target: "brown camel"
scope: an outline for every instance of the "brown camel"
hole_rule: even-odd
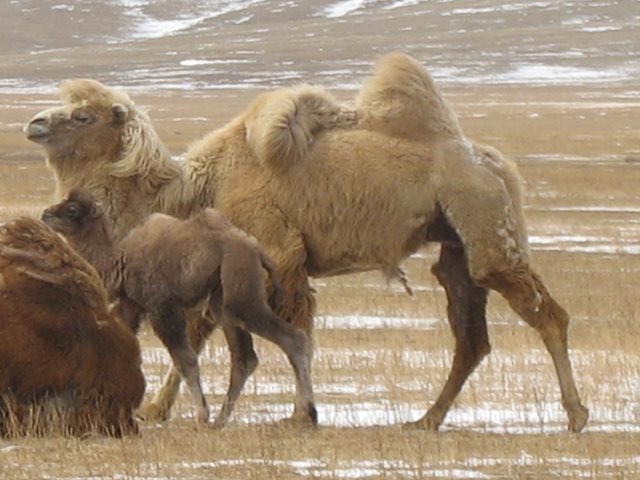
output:
[[[589,414],[579,399],[567,350],[568,316],[530,266],[517,168],[494,150],[471,143],[464,135],[456,118],[422,65],[404,54],[388,54],[379,60],[375,71],[356,98],[355,109],[339,105],[323,90],[304,86],[264,93],[236,118],[190,147],[183,164],[170,160],[147,116],[122,93],[90,80],[73,80],[62,85],[63,106],[39,112],[25,128],[28,138],[45,148],[49,165],[55,173],[59,196],[76,186],[90,189],[103,203],[120,237],[152,210],[184,217],[203,207],[215,206],[235,225],[255,236],[274,260],[286,294],[280,316],[311,334],[315,301],[307,278],[378,269],[394,277],[401,261],[428,242],[441,242],[441,255],[432,270],[447,292],[449,321],[456,340],[454,360],[448,380],[435,404],[414,425],[421,428],[437,429],[468,376],[490,350],[485,315],[488,289],[499,291],[522,318],[538,331],[555,364],[570,430],[581,431]],[[172,371],[148,411],[160,416],[166,415],[175,397],[180,376]],[[200,322],[191,340],[198,350],[213,326]]]
[[[80,435],[93,431],[119,436],[125,433],[135,433],[138,429],[132,412],[142,401],[145,385],[142,373],[139,345],[132,331],[109,309],[106,292],[96,271],[70,247],[58,234],[41,222],[24,217],[0,227],[0,434],[15,435],[52,431],[61,431]],[[45,412],[52,405],[59,416],[51,418],[58,424],[43,424],[38,420],[46,420],[34,414],[35,425],[29,421],[28,411],[35,407],[43,407]]]
[[[267,272],[271,285],[280,290],[274,266],[255,239],[232,225],[215,209],[203,209],[185,221],[159,213],[152,214],[140,225],[131,230],[117,245],[113,242],[109,224],[103,210],[88,192],[73,189],[65,200],[44,210],[42,220],[67,238],[73,247],[98,270],[112,298],[118,302],[116,309],[136,332],[143,314],[149,312],[152,327],[169,351],[174,364],[189,386],[201,421],[208,421],[209,412],[201,387],[197,357],[187,339],[184,310],[205,303],[204,309],[221,322],[228,338],[240,338],[235,342],[229,342],[230,348],[237,348],[237,342],[244,342],[249,348],[231,353],[236,357],[248,356],[254,368],[257,364],[249,331],[276,343],[286,354],[295,372],[297,389],[296,407],[300,414],[316,423],[317,419],[310,374],[311,344],[305,334],[277,317],[268,305],[263,270]],[[227,421],[249,373],[232,377],[226,399],[215,424],[222,427]]]

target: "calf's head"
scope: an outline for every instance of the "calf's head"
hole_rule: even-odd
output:
[[[48,207],[43,213],[41,217],[42,221],[61,234],[77,237],[92,230],[96,225],[103,223],[104,212],[102,208],[92,195],[85,191],[78,189],[72,189],[66,199],[55,205]]]

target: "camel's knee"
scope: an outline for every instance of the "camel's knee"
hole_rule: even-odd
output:
[[[492,348],[487,335],[475,340],[471,346],[471,351],[475,364],[478,364],[485,357],[491,353]]]
[[[188,376],[195,370],[198,370],[198,357],[190,346],[181,346],[179,347],[173,347],[169,349],[170,356],[171,356],[175,366],[178,371],[183,377]]]

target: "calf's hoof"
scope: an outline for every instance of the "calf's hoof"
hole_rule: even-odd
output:
[[[287,426],[304,427],[316,427],[318,423],[318,417],[317,410],[314,403],[309,403],[306,408],[296,407],[291,417],[283,419],[280,423]]]
[[[197,417],[199,423],[204,424],[208,423],[209,419],[209,411],[207,407],[206,406],[198,410]]]

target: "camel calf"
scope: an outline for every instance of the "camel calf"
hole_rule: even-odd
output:
[[[263,269],[267,272],[276,292],[280,287],[271,262],[255,239],[232,225],[215,209],[205,209],[186,221],[162,214],[153,214],[141,225],[135,228],[117,245],[112,241],[110,224],[100,205],[88,193],[73,189],[65,200],[45,210],[42,217],[43,221],[65,236],[83,257],[97,268],[123,317],[136,331],[143,313],[149,313],[152,327],[168,350],[175,366],[188,384],[201,422],[208,421],[208,410],[201,386],[196,354],[191,347],[186,334],[185,309],[197,306],[204,302],[209,313],[222,324],[233,356],[250,360],[251,365],[239,365],[232,373],[227,397],[215,424],[220,427],[226,423],[244,383],[257,364],[249,332],[255,333],[277,344],[286,354],[294,370],[297,390],[296,409],[316,423],[317,419],[310,375],[311,346],[307,336],[275,315],[268,304]]]
[[[0,227],[0,436],[13,436],[29,433],[62,432],[80,435],[95,431],[117,436],[138,431],[133,412],[141,402],[145,387],[138,342],[133,332],[109,309],[107,293],[96,271],[55,232],[40,221],[24,217]]]

